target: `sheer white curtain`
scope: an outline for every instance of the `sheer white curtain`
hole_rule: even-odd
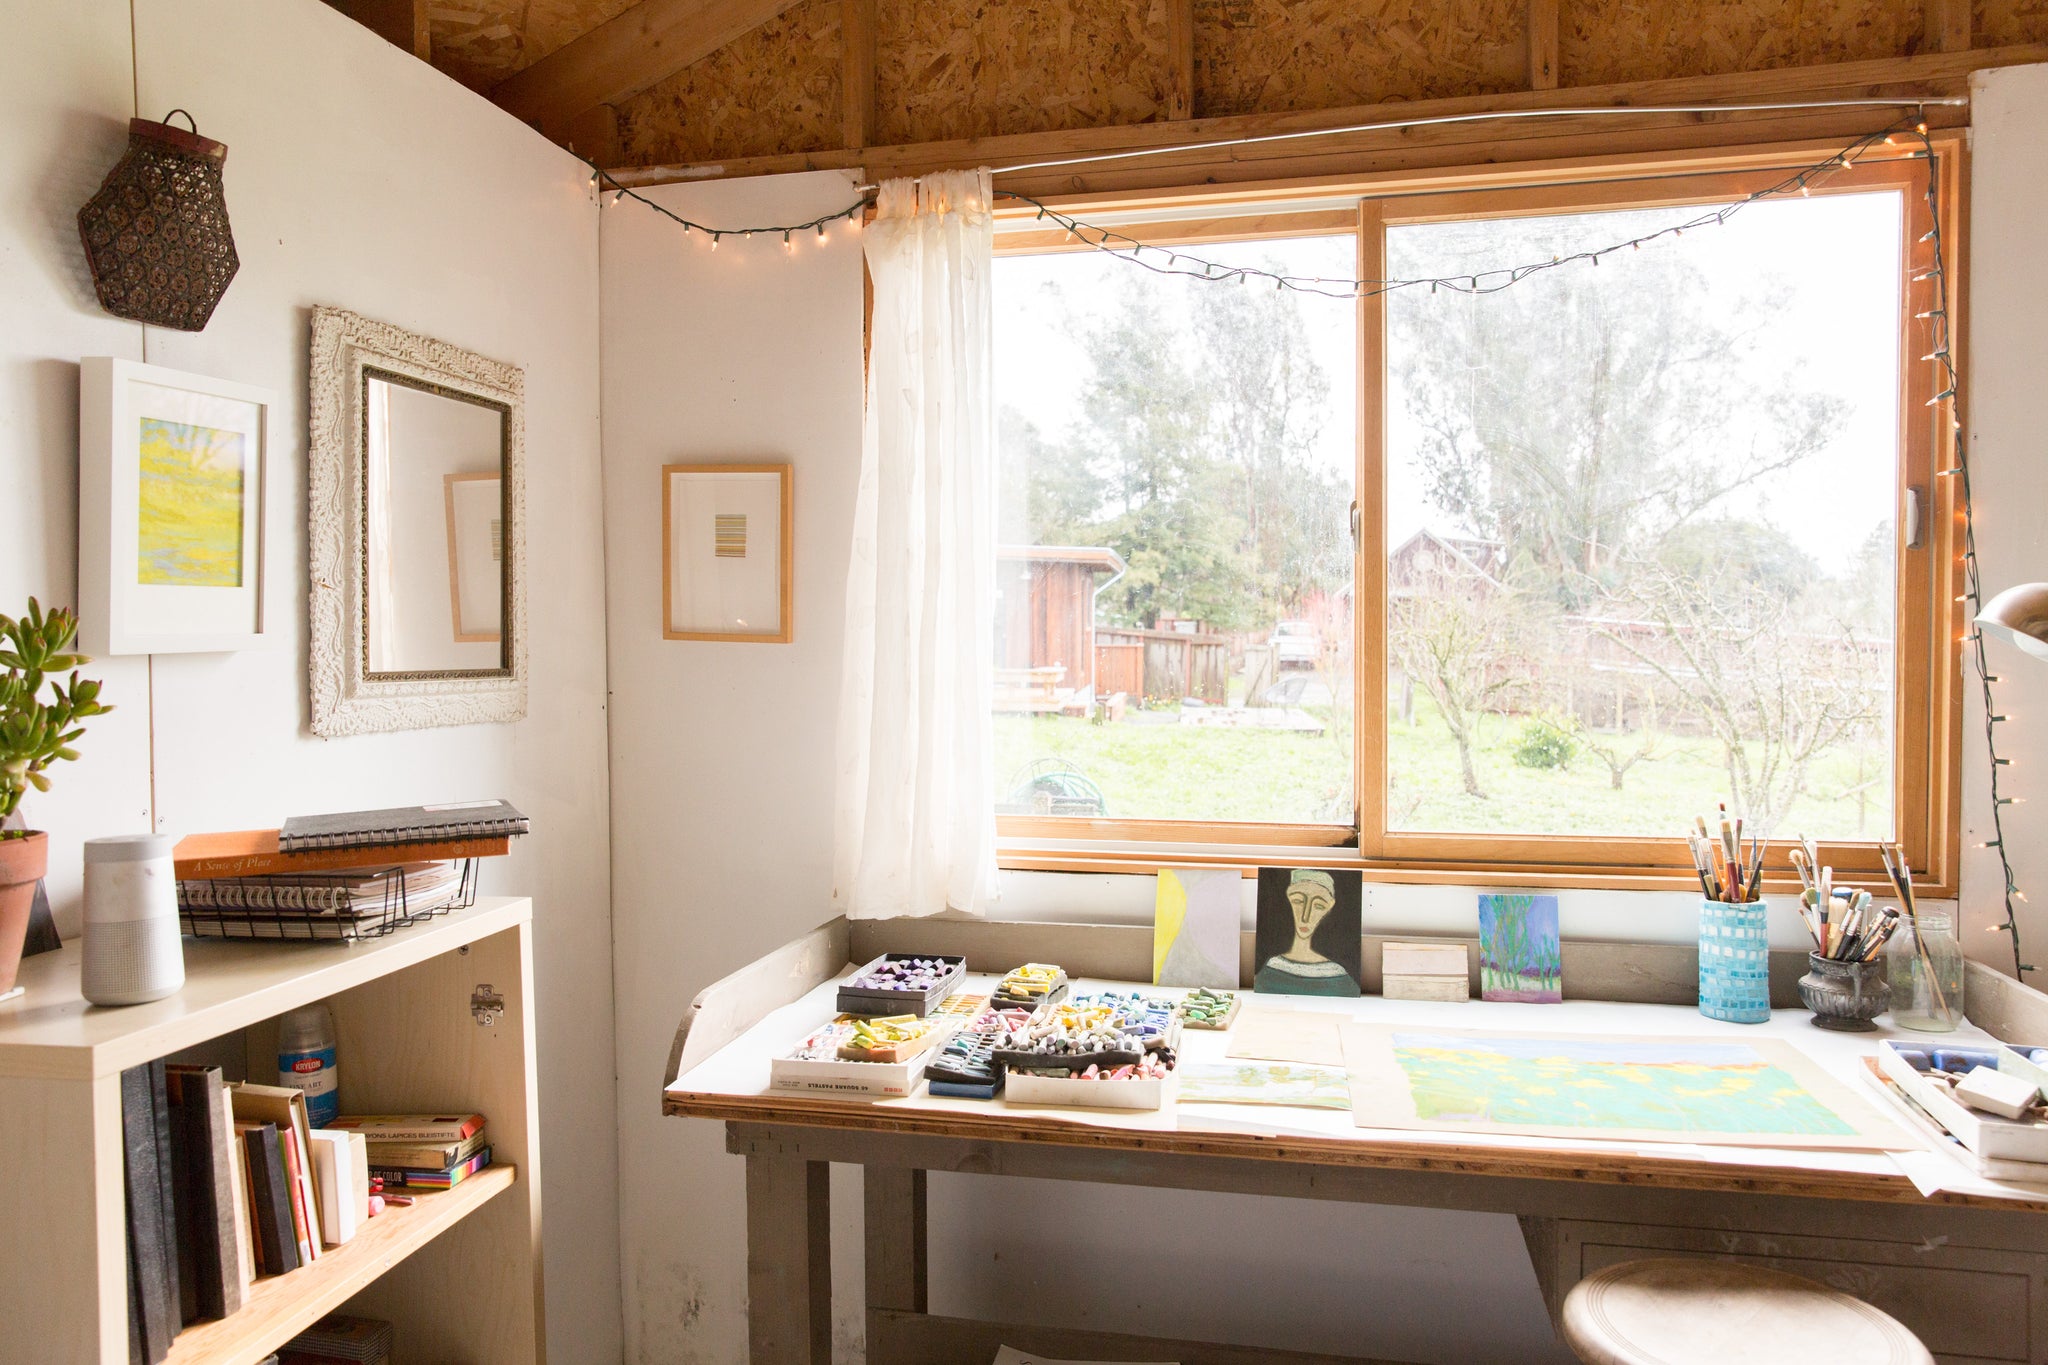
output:
[[[841,907],[853,917],[932,914],[950,908],[979,912],[995,890],[994,819],[989,776],[992,762],[994,461],[990,274],[993,238],[989,173],[984,169],[888,181],[881,186],[864,247],[874,290],[866,411],[848,587],[839,733],[835,885]]]

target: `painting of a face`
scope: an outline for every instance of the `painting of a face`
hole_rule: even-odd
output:
[[[1362,993],[1361,878],[1356,870],[1312,868],[1261,868],[1259,875],[1255,944],[1254,990],[1292,994],[1357,996]]]
[[[1316,928],[1335,905],[1334,892],[1316,883],[1308,882],[1295,882],[1288,890],[1287,897],[1292,913],[1297,940],[1304,941],[1310,939]]]

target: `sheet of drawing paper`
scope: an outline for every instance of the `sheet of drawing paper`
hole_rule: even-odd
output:
[[[1340,1015],[1266,1008],[1247,1003],[1230,1031],[1226,1057],[1298,1063],[1312,1066],[1343,1067],[1345,1063],[1339,1026],[1346,1021]]]
[[[1354,1120],[1361,1127],[1629,1141],[1880,1151],[1911,1150],[1921,1145],[1790,1043],[1778,1039],[1717,1036],[1621,1037],[1346,1023],[1341,1043],[1351,1082]]]

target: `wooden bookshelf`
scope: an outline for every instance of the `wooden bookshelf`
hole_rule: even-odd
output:
[[[324,998],[336,1017],[344,1105],[353,1113],[439,1111],[458,1106],[486,1115],[495,1164],[448,1191],[419,1194],[411,1207],[391,1207],[311,1265],[252,1284],[241,1310],[221,1321],[194,1323],[177,1336],[169,1360],[183,1365],[257,1362],[326,1313],[341,1310],[391,1320],[403,1358],[493,1365],[541,1362],[540,1189],[529,900],[499,898],[361,944],[184,941],[187,984],[165,1000],[123,1009],[97,1009],[82,1000],[77,944],[23,962],[24,995],[0,1004],[0,1169],[9,1175],[8,1227],[35,1231],[0,1240],[0,1365],[126,1365],[128,1295],[119,1078],[123,1069],[219,1038],[239,1039],[253,1080],[274,1072],[277,1015]],[[485,984],[503,1004],[486,1025],[472,1015],[472,996]]]
[[[391,1207],[363,1225],[348,1243],[325,1249],[319,1260],[286,1274],[259,1278],[252,1286],[240,1311],[222,1320],[192,1324],[178,1334],[166,1365],[256,1365],[285,1341],[337,1308],[413,1253],[515,1183],[515,1168],[495,1165],[446,1191],[421,1195],[410,1208]]]

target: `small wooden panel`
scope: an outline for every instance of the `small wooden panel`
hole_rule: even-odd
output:
[[[1148,1360],[1170,1358],[1183,1365],[1403,1365],[1394,1361],[1178,1340],[1032,1324],[1004,1323],[879,1309],[870,1311],[867,1359],[873,1365],[951,1365],[992,1359],[1001,1346],[1063,1359]]]
[[[1574,0],[1563,8],[1564,24],[1560,37],[1560,81],[1567,86],[1611,81],[1693,76],[1896,57],[1913,51],[1921,21],[1910,5],[1888,0],[1827,0],[1823,3],[1789,3],[1785,0],[1749,0],[1745,3],[1673,6],[1650,0]]]
[[[1168,77],[1168,118],[1176,120],[1192,119],[1195,115],[1195,0],[1165,0],[1167,29],[1166,58]]]
[[[1972,46],[1972,25],[1971,0],[1923,0],[1923,27],[1922,51],[1965,52]]]
[[[800,0],[797,4],[619,104],[621,157],[626,163],[754,155],[777,151],[811,152],[863,144],[845,142],[846,55],[841,46],[845,0]]]
[[[122,1365],[127,1360],[128,1282],[125,1249],[124,1150],[118,1074],[80,1080],[0,1076],[0,1170],[10,1175],[7,1225],[13,1234],[0,1236],[0,1361],[8,1365],[33,1365],[56,1360]]]
[[[391,1208],[365,1223],[351,1241],[326,1251],[319,1260],[287,1274],[260,1278],[250,1289],[242,1310],[222,1320],[192,1324],[174,1339],[168,1365],[255,1365],[273,1353],[284,1341],[336,1309],[391,1268],[513,1186],[518,1172],[510,1165],[490,1167],[449,1190],[421,1196],[410,1208]]]

